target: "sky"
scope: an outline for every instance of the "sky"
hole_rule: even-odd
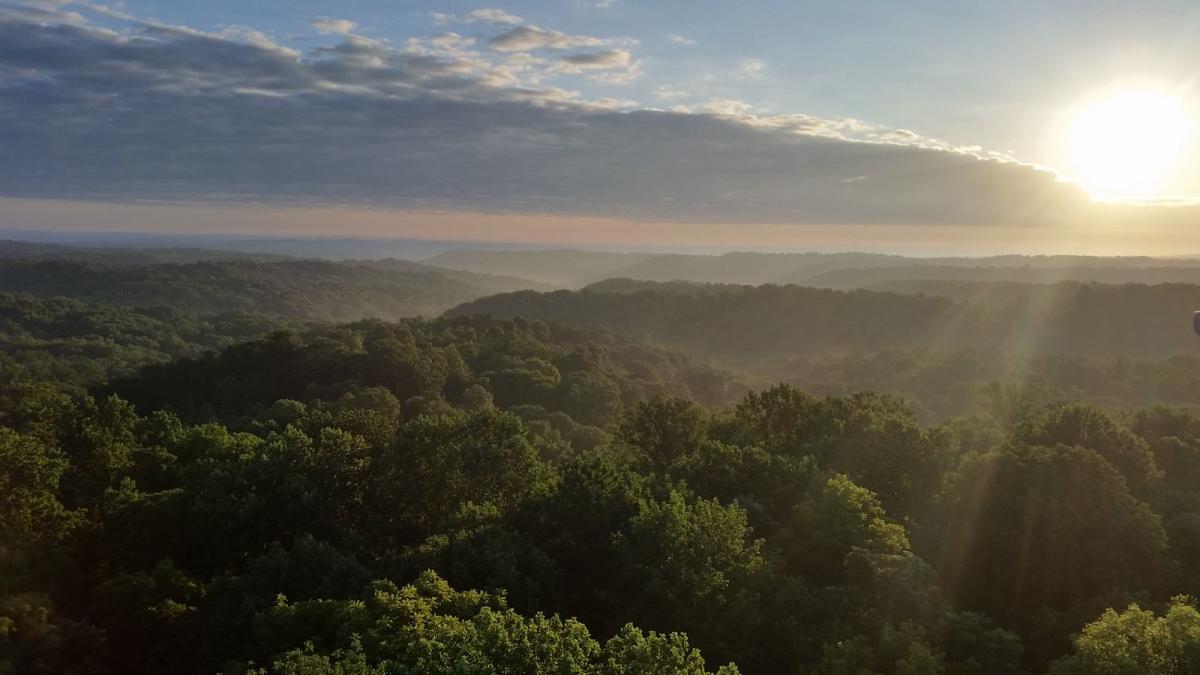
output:
[[[1200,253],[1200,2],[649,2],[633,0],[550,0],[483,4],[292,0],[92,3],[0,1],[0,228],[387,236],[487,240],[801,249],[808,248],[947,252],[992,251]],[[1149,91],[1171,101],[1173,118],[1153,106],[1082,137],[1090,152],[1078,152],[1080,121],[1125,93]],[[1163,165],[1127,195],[1097,192],[1096,175],[1121,179],[1151,159]]]

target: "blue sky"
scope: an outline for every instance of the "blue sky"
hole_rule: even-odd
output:
[[[128,0],[118,6],[60,0],[0,0],[0,138],[9,147],[0,161],[0,198],[26,201],[7,211],[29,217],[32,199],[52,210],[56,200],[222,206],[387,210],[402,216],[455,213],[483,221],[521,214],[572,222],[588,219],[715,226],[840,225],[1072,228],[1081,223],[1181,229],[1195,222],[1196,207],[1098,205],[1072,178],[1062,143],[1080,104],[1116,87],[1148,88],[1173,95],[1195,121],[1200,70],[1200,2],[655,2],[575,0],[501,3],[278,0],[181,2]],[[1181,160],[1143,198],[1189,202],[1200,199],[1200,147],[1179,137]],[[0,213],[0,227],[22,227],[20,223]]]

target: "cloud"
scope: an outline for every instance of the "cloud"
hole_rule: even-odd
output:
[[[473,46],[475,42],[475,38],[469,37],[465,37],[457,33],[451,32],[437,35],[429,39],[429,43],[434,47],[443,51],[463,51]]]
[[[545,49],[560,50],[580,48],[609,46],[621,44],[636,44],[636,40],[627,38],[615,39],[605,39],[589,36],[567,34],[559,31],[543,29],[536,26],[528,25],[515,27],[490,39],[489,46],[494,50],[507,52],[518,51],[531,51]]]
[[[694,112],[705,113],[720,116],[724,116],[736,118],[743,118],[749,116],[753,110],[753,106],[746,102],[734,99],[720,98],[711,98],[693,109]]]
[[[667,36],[669,40],[673,43],[681,45],[687,45],[689,46],[697,44],[696,40],[674,33],[669,33]]]
[[[240,41],[267,49],[283,52],[297,58],[301,55],[299,51],[279,45],[272,37],[258,30],[243,26],[227,26],[218,31],[219,36]]]
[[[518,25],[523,23],[523,19],[500,9],[488,8],[474,10],[463,15],[457,15],[439,12],[430,12],[433,19],[437,24],[466,23],[487,23],[499,25]]]
[[[566,55],[559,58],[555,71],[568,74],[588,74],[590,79],[610,84],[626,84],[637,78],[641,73],[639,64],[632,57],[629,51],[622,49],[611,49],[597,52]]]
[[[659,85],[652,92],[656,99],[666,102],[675,101],[688,97],[690,93],[685,90],[667,85]]]
[[[746,78],[755,78],[761,75],[766,68],[766,64],[763,60],[755,58],[749,58],[741,61],[739,65],[739,70],[742,76]]]
[[[339,19],[327,17],[315,17],[310,19],[310,23],[314,29],[323,34],[334,34],[347,35],[351,34],[356,25],[354,22],[344,19]]]
[[[571,69],[583,76],[627,73],[638,61],[628,50],[601,40],[537,29],[521,46],[513,51],[475,50],[471,38],[451,33],[396,45],[351,34],[299,54],[244,30],[216,33],[134,19],[94,23],[57,8],[17,11],[0,4],[0,196],[140,201],[351,205],[363,207],[597,216],[698,223],[1056,225],[1096,213],[1085,193],[1044,170],[858,120],[765,114],[744,101],[718,100],[670,111],[639,109],[627,100],[589,100],[570,90],[538,83]],[[561,51],[569,44],[594,51],[555,55],[529,55],[530,44]]]
[[[595,69],[603,69],[628,66],[631,61],[630,53],[625,50],[607,50],[600,52],[562,56],[560,60],[565,63],[582,70]]]

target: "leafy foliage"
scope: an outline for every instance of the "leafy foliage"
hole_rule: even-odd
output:
[[[972,389],[975,370],[942,361],[930,383],[962,384],[978,398],[971,415],[934,423],[896,396],[871,391],[824,397],[784,383],[752,390],[740,376],[645,341],[560,323],[475,316],[289,327],[257,315],[206,316],[8,295],[0,308],[0,673],[687,673],[718,672],[986,675],[1191,672],[1197,668],[1199,614],[1186,595],[1200,590],[1200,415],[1186,408],[1146,407],[1121,416],[1082,401],[1050,401],[1003,384]],[[1192,395],[1183,360],[1159,372],[1130,366],[1108,371],[1133,380],[1178,374],[1180,395]],[[680,313],[704,306],[726,290],[701,288],[674,300]],[[827,318],[876,301],[825,293]],[[1096,371],[1063,362],[1063,382],[1097,382]],[[786,304],[800,293],[767,289],[762,295]],[[875,355],[867,371],[898,363],[894,356]],[[923,300],[936,314],[951,301]]]
[[[1134,603],[1121,613],[1109,608],[1099,619],[1088,624],[1075,640],[1074,653],[1056,662],[1051,672],[1055,675],[1074,675],[1078,674],[1111,675],[1139,674],[1172,675],[1197,672],[1200,667],[1200,613],[1189,598],[1179,597],[1172,600],[1164,615],[1160,617]]]

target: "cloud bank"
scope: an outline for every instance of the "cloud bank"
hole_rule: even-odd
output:
[[[640,73],[632,39],[568,34],[530,25],[500,9],[434,17],[435,23],[466,23],[485,31],[475,36],[446,33],[396,44],[356,35],[351,20],[322,17],[312,21],[328,43],[299,52],[247,27],[213,33],[138,19],[94,5],[49,3],[0,5],[0,196],[118,200],[243,201],[291,204],[327,204],[728,223],[1053,225],[1070,221],[1092,207],[1083,192],[1034,167],[939,143],[902,130],[801,115],[757,115],[741,101],[716,101],[689,107],[651,109],[615,99],[587,100],[571,90],[569,78],[596,78],[618,87]]]

